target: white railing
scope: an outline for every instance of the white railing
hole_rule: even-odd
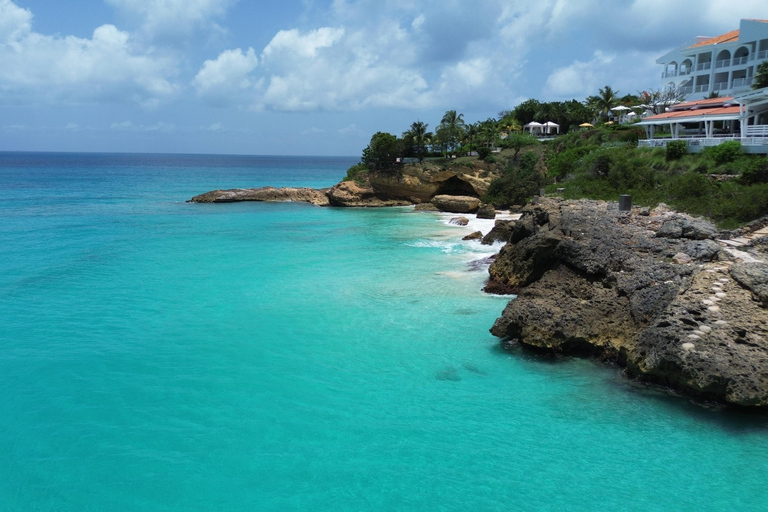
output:
[[[679,71],[678,75],[681,76],[689,75],[692,71],[692,69],[690,68],[683,68]]]
[[[709,84],[702,84],[700,85],[696,85],[694,89],[694,92],[705,92],[709,90]]]
[[[768,50],[762,50],[757,53],[757,58],[759,59],[763,59],[768,58]]]
[[[732,88],[747,86],[751,85],[752,81],[752,78],[735,78],[732,82]]]
[[[746,133],[747,137],[768,137],[768,125],[753,125],[751,126],[747,126]]]
[[[662,79],[667,78],[673,77],[677,76],[677,73],[673,71],[668,71],[670,72],[666,72],[662,73]]]
[[[703,70],[707,70],[711,68],[711,62],[706,62],[702,63],[699,63],[696,68],[699,71]]]
[[[728,83],[726,82],[716,82],[713,87],[713,91],[718,91],[723,90],[728,88]]]
[[[744,57],[734,57],[732,65],[734,66],[739,65],[746,64],[747,62],[747,56],[742,56]]]
[[[685,86],[680,88],[680,92],[687,95],[687,94],[691,94],[693,91],[693,87],[691,86]]]
[[[728,66],[730,63],[730,59],[723,59],[721,60],[717,60],[715,64],[716,69],[717,68],[720,68]]]

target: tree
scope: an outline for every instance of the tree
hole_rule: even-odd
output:
[[[392,166],[400,155],[401,151],[401,145],[396,136],[383,132],[378,132],[373,135],[369,144],[363,151],[362,156],[362,163],[372,170],[381,170]]]
[[[518,105],[512,110],[512,116],[519,121],[521,125],[525,125],[536,119],[535,118],[535,114],[539,108],[540,102],[534,99],[529,99]]]
[[[418,158],[420,162],[422,161],[427,152],[427,146],[430,142],[432,138],[432,132],[427,132],[428,124],[419,121],[412,123],[412,124],[409,130],[403,133],[403,138],[406,147],[412,155]]]
[[[763,88],[768,87],[768,61],[762,63],[757,67],[756,71],[752,85],[751,84],[752,89],[759,89]]]
[[[618,91],[613,91],[610,86],[606,85],[604,88],[600,88],[597,96],[590,97],[592,100],[599,116],[607,118],[610,114],[611,109],[619,104],[619,100],[617,96]]]
[[[665,112],[672,105],[683,102],[687,96],[687,94],[682,86],[674,86],[670,85],[662,89],[654,89],[647,91],[643,91],[639,93],[639,99],[645,109],[654,114],[660,114]]]
[[[437,129],[436,133],[441,141],[447,145],[446,151],[453,151],[461,140],[466,128],[466,125],[463,119],[463,114],[457,114],[457,110],[450,110],[445,112],[440,124]]]
[[[525,147],[538,144],[538,140],[530,134],[524,133],[510,133],[507,139],[502,142],[502,146],[514,149],[513,161],[517,161],[520,150]]]

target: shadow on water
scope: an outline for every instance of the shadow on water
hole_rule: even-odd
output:
[[[742,435],[758,433],[768,434],[768,410],[758,410],[715,402],[698,400],[684,395],[668,387],[629,378],[623,372],[621,367],[614,363],[602,361],[593,357],[582,357],[570,355],[555,354],[534,350],[506,340],[501,340],[489,348],[493,356],[508,358],[511,354],[515,360],[524,362],[529,368],[548,372],[557,371],[554,366],[571,365],[581,361],[590,361],[593,369],[601,372],[593,377],[603,381],[602,384],[609,386],[616,392],[630,397],[649,401],[656,407],[666,409],[673,413],[681,414],[698,422],[705,422],[715,425],[723,431],[733,435]]]

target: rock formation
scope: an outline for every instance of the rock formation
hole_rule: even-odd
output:
[[[395,206],[428,203],[436,196],[461,196],[470,197],[473,207],[468,210],[457,211],[457,213],[475,212],[480,203],[478,198],[485,194],[496,170],[488,168],[489,164],[479,162],[470,165],[450,165],[446,168],[427,163],[402,166],[385,171],[368,173],[363,182],[343,181],[329,189],[291,188],[277,188],[271,187],[244,189],[214,190],[194,197],[189,201],[202,203],[249,201],[300,201],[322,206],[368,207]]]
[[[545,200],[525,208],[521,220],[514,223],[498,222],[495,231],[508,241],[490,267],[489,292],[518,292],[490,331],[509,342],[548,352],[590,355],[617,362],[632,377],[670,387],[698,398],[745,406],[768,407],[768,263],[768,246],[756,244],[729,251],[715,240],[719,232],[711,223],[660,208],[650,212],[619,212],[616,203]]]
[[[327,192],[328,189],[296,188],[285,188],[263,187],[264,188],[244,189],[215,190],[193,197],[190,202],[207,203],[222,203],[244,201],[287,202],[305,202],[321,206],[326,206],[330,204]]]

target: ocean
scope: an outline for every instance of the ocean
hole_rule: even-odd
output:
[[[291,203],[190,204],[185,200],[212,189],[273,185],[322,187],[334,185],[357,158],[103,154],[0,153],[0,505],[0,511],[381,510],[678,510],[768,510],[768,417],[702,406],[625,380],[616,368],[581,359],[549,359],[502,347],[488,330],[509,299],[481,293],[487,270],[472,263],[499,249],[460,240],[470,229],[449,225],[447,215],[412,212],[412,208],[342,209]]]

